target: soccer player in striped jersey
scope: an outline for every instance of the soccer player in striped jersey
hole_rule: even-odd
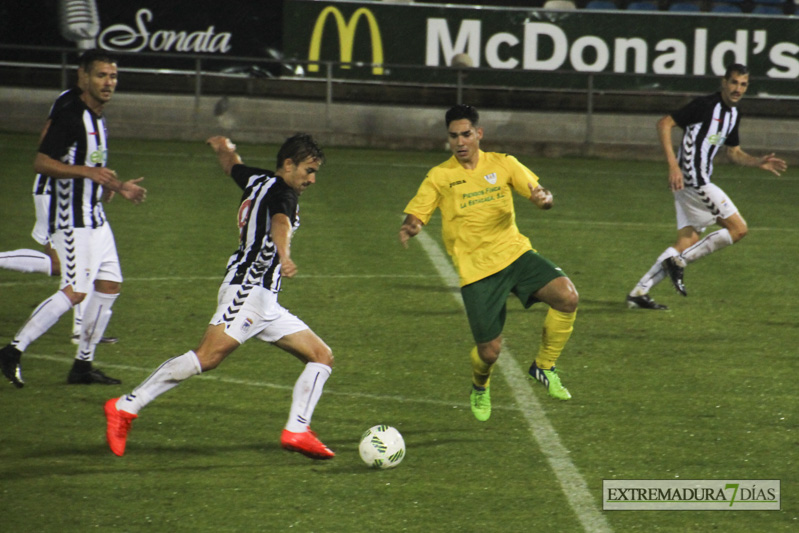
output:
[[[479,114],[474,107],[459,104],[447,111],[445,118],[452,157],[430,171],[405,209],[406,217],[399,231],[400,242],[407,247],[408,240],[418,234],[437,208],[441,211],[443,239],[447,250],[459,272],[462,296],[475,344],[470,355],[473,373],[470,400],[473,414],[480,421],[488,420],[491,413],[489,385],[491,371],[500,354],[507,299],[513,292],[527,309],[539,300],[551,306],[544,321],[542,340],[537,355],[529,369],[530,378],[541,382],[553,398],[568,400],[572,396],[560,381],[555,364],[572,333],[579,297],[574,285],[561,269],[532,249],[530,240],[521,234],[515,222],[513,192],[520,194],[540,209],[550,209],[553,203],[553,195],[539,184],[538,177],[511,155],[480,151],[483,128],[478,124]]]
[[[666,310],[667,306],[655,302],[649,295],[650,290],[668,276],[675,289],[683,296],[688,295],[682,278],[686,265],[736,242],[747,235],[748,227],[735,205],[720,187],[711,182],[713,161],[721,146],[726,146],[727,157],[735,164],[763,169],[778,176],[788,168],[786,162],[772,153],[760,157],[749,155],[741,149],[739,138],[740,113],[737,106],[749,87],[749,71],[745,65],[733,64],[726,69],[719,92],[695,99],[684,107],[660,119],[657,125],[658,135],[669,166],[669,186],[674,195],[678,232],[676,242],[665,250],[627,296],[627,307],[657,310]],[[684,130],[677,156],[672,145],[671,133],[675,125]],[[722,228],[700,238],[705,229],[715,224]]]
[[[18,389],[24,386],[20,364],[21,356],[27,347],[51,327],[76,304],[86,300],[81,334],[76,357],[67,378],[68,384],[116,384],[121,383],[93,367],[94,353],[111,316],[111,308],[120,291],[122,277],[112,231],[104,213],[101,200],[104,194],[114,192],[135,204],[143,201],[147,191],[137,184],[142,178],[120,182],[113,170],[106,168],[108,149],[103,109],[111,99],[117,85],[118,71],[116,61],[101,50],[89,50],[81,56],[82,77],[81,86],[86,88],[77,98],[71,99],[55,113],[42,141],[34,163],[34,171],[53,179],[49,215],[51,242],[61,260],[61,289],[39,305],[17,333],[12,342],[0,351],[0,370]]]
[[[49,276],[60,277],[60,261],[50,242],[49,223],[49,210],[53,178],[39,173],[35,177],[33,187],[33,196],[35,211],[35,223],[31,235],[35,241],[43,246],[44,252],[31,249],[21,249],[4,252],[0,252],[0,268],[27,273],[41,273]],[[57,98],[51,107],[47,120],[40,136],[39,143],[43,140],[55,114],[70,104],[71,100],[80,96],[82,89],[77,86],[62,92]],[[73,317],[72,342],[78,345],[80,335],[82,319],[82,302],[73,306]],[[115,343],[119,340],[114,337],[102,337],[100,343]],[[84,79],[82,67],[78,67],[78,78],[79,82]]]
[[[283,277],[294,278],[298,269],[291,256],[290,243],[294,232],[300,226],[298,197],[316,181],[317,172],[324,161],[324,153],[308,134],[298,134],[287,139],[278,152],[276,172],[245,166],[229,139],[219,136],[208,139],[208,143],[217,155],[221,167],[243,191],[238,214],[239,248],[229,257],[226,275],[218,293],[218,307],[197,348],[166,361],[129,394],[108,400],[105,405],[107,421],[107,441],[112,452],[119,456],[124,454],[128,432],[139,411],[156,398],[192,376],[214,369],[241,344],[253,337],[272,344],[296,357],[305,365],[295,384],[289,416],[281,437],[281,447],[317,459],[331,459],[335,454],[319,440],[310,428],[313,412],[332,370],[333,358],[331,349],[301,320],[277,303]]]

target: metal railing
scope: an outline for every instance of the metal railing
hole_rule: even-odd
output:
[[[340,101],[358,102],[358,95],[347,94],[347,89],[358,88],[357,92],[374,95],[388,89],[404,90],[409,93],[436,91],[451,102],[464,103],[464,95],[489,94],[490,101],[501,102],[503,95],[521,95],[521,100],[529,101],[542,95],[570,96],[574,110],[585,113],[585,144],[593,145],[593,124],[598,98],[613,96],[621,98],[653,98],[660,97],[683,98],[712,91],[718,87],[718,76],[664,76],[610,73],[577,73],[570,71],[553,71],[544,73],[525,71],[500,71],[488,68],[462,67],[436,67],[390,64],[381,65],[386,74],[377,78],[368,74],[358,75],[359,71],[371,72],[373,65],[368,63],[345,63],[333,61],[305,61],[239,56],[217,56],[196,54],[112,52],[120,61],[120,73],[159,78],[156,86],[173,92],[175,77],[191,79],[190,89],[198,109],[201,97],[229,93],[231,85],[244,85],[243,94],[253,94],[252,83],[263,79],[273,85],[258,95],[265,96],[286,93],[278,89],[283,83],[295,87],[314,87],[313,91],[306,91],[306,98],[320,98],[318,87],[322,86],[328,121],[331,107],[336,101],[336,88],[346,95],[338,97]],[[0,45],[0,68],[8,72],[59,72],[60,89],[66,89],[75,70],[76,50],[69,48]],[[693,90],[663,89],[663,84],[675,80],[692,84]],[[791,96],[752,96],[770,101],[797,100]],[[321,67],[318,75],[308,75],[311,65]],[[513,84],[503,85],[502,81],[516,77]],[[225,89],[213,88],[223,82]],[[536,80],[538,84],[528,84],[527,80]],[[26,57],[17,60],[11,56]],[[370,98],[361,96],[370,104]],[[657,112],[664,112],[660,105]]]

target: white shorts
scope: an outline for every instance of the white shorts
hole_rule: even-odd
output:
[[[262,287],[224,284],[219,289],[217,310],[210,322],[211,325],[224,324],[226,334],[242,344],[250,338],[255,337],[263,341],[273,343],[290,334],[309,329],[305,323],[280,305],[277,300],[277,294]]]
[[[738,212],[737,208],[721,188],[712,183],[698,188],[687,187],[674,193],[677,224],[677,230],[691,226],[700,234],[708,227],[714,225],[718,218],[726,219]]]
[[[44,246],[50,242],[49,225],[50,194],[43,194],[41,195],[33,195],[36,221],[31,234],[34,240]]]
[[[61,265],[61,289],[71,285],[74,292],[86,294],[92,292],[94,280],[105,280],[121,283],[123,280],[113,234],[109,224],[105,224],[98,228],[74,228],[67,230],[58,230],[51,236],[52,244],[58,254]]]

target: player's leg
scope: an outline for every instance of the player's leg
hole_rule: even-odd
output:
[[[0,252],[0,268],[10,270],[26,273],[41,273],[47,275],[51,275],[51,267],[52,265],[50,257],[45,253],[30,249],[20,249],[6,252]]]
[[[556,278],[535,293],[536,298],[545,303],[549,304],[550,308],[544,321],[541,344],[535,362],[540,368],[548,369],[554,367],[557,360],[562,352],[572,333],[579,300],[579,296],[571,280],[566,276]]]
[[[332,371],[333,358],[332,351],[327,344],[310,329],[303,329],[283,336],[272,343],[306,363],[294,386],[291,406],[288,418],[281,436],[281,446],[290,451],[295,451],[315,459],[329,459],[336,455],[316,437],[315,433],[310,430],[313,414],[323,392],[324,386]],[[300,323],[299,319],[290,315],[280,320],[288,325],[295,319]]]
[[[556,364],[572,333],[579,302],[579,295],[571,280],[555,264],[538,254],[529,252],[514,263],[516,269],[518,282],[513,291],[527,308],[539,301],[550,306],[543,324],[541,340],[537,354],[528,372],[530,378],[542,383],[552,397],[564,400],[572,398],[569,392],[563,385],[557,373]]]
[[[85,290],[73,284],[77,278],[77,272],[83,272],[74,261],[75,254],[71,251],[72,267],[62,271],[61,289],[43,302],[37,307],[17,333],[12,342],[0,351],[0,368],[5,376],[17,387],[22,387],[24,383],[21,377],[20,361],[22,353],[26,350],[28,346],[57,323],[61,316],[85,298]],[[53,236],[53,246],[61,253],[65,252],[68,240],[70,249],[82,246],[75,241],[73,230],[55,232]]]
[[[123,280],[113,234],[109,225],[107,224],[95,229],[75,228],[74,235],[76,253],[73,262],[79,275],[75,276],[74,283],[76,290],[89,295],[84,301],[81,332],[75,358],[67,379],[68,384],[120,384],[120,380],[108,376],[98,369],[93,367],[96,347],[103,335],[112,315],[112,308],[120,293]]]
[[[723,228],[714,232],[710,233],[694,244],[687,248],[679,255],[686,265],[712,253],[731,245],[739,241],[748,234],[748,228],[746,223],[740,214],[736,213],[726,218],[718,217],[717,222]]]
[[[461,287],[461,294],[475,345],[470,352],[470,362],[472,370],[472,385],[470,393],[470,402],[472,413],[478,421],[485,421],[489,419],[492,411],[490,393],[490,378],[495,364],[501,352],[502,342],[501,334],[504,327],[506,315],[506,300],[513,282],[507,268],[492,276]]]
[[[17,333],[12,341],[0,351],[0,367],[4,376],[14,385],[18,388],[25,386],[22,378],[20,361],[22,354],[30,344],[51,328],[59,320],[61,316],[73,307],[73,299],[83,295],[75,296],[69,286],[64,290],[60,290],[44,301],[37,307]]]
[[[105,413],[107,421],[106,435],[109,446],[114,454],[122,456],[125,450],[127,437],[133,420],[138,417],[139,411],[162,394],[176,387],[182,382],[205,371],[215,368],[222,360],[239,346],[239,342],[225,333],[225,326],[221,324],[208,326],[198,348],[172,358],[161,364],[152,374],[129,393],[118,398],[109,399],[105,405]]]
[[[36,218],[35,224],[31,234],[34,240],[45,247],[44,253],[36,250],[28,249],[23,249],[6,252],[0,252],[0,268],[8,269],[26,273],[39,273],[56,276],[60,274],[58,266],[58,256],[49,244],[49,210],[50,198],[48,194],[33,195]]]

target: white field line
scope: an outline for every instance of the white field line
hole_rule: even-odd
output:
[[[503,353],[498,362],[498,367],[510,387],[517,404],[526,420],[530,431],[553,471],[569,503],[586,532],[611,532],[612,528],[604,516],[594,503],[594,499],[585,481],[577,468],[569,458],[570,453],[562,443],[557,432],[547,418],[542,405],[532,391],[526,379],[526,370],[522,369],[507,346],[503,346]],[[458,276],[438,244],[423,231],[416,238],[426,252],[442,279],[448,287],[457,288],[459,284]],[[460,306],[464,306],[459,292],[452,291]]]
[[[462,409],[463,403],[426,398],[372,394],[349,391],[339,392],[327,385],[324,392],[324,396],[338,396],[356,398],[381,402],[392,401],[404,403],[412,403]],[[289,391],[293,391],[293,385],[284,385],[249,379],[242,379],[227,377],[222,373],[203,373],[191,379],[208,380],[224,383],[263,389],[271,389]],[[113,369],[131,371],[140,373],[145,377],[151,373],[155,367],[145,368],[141,366],[113,363],[102,361],[99,365],[104,369]],[[65,365],[71,365],[74,360],[73,356],[56,356],[26,352],[23,358],[61,363]],[[516,411],[520,410],[515,406],[496,406],[493,410]],[[164,359],[171,357],[165,354]]]

